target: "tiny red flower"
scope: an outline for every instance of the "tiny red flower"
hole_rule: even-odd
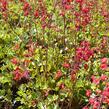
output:
[[[24,14],[24,16],[28,16],[29,15],[29,11],[25,11]]]
[[[65,88],[65,84],[63,83],[61,83],[59,87],[60,89],[64,89]]]
[[[93,109],[98,109],[98,108],[100,105],[101,104],[97,101],[95,101],[93,105]]]
[[[102,64],[108,63],[106,62],[108,61],[107,58],[102,58],[101,61]]]
[[[83,14],[84,13],[88,13],[90,11],[89,8],[85,7],[83,8],[82,9]]]
[[[109,106],[109,98],[106,98],[105,101]]]
[[[69,5],[65,4],[64,6],[66,10],[70,10],[72,7]]]
[[[104,90],[103,91],[102,95],[106,97],[109,97],[109,88],[107,88]]]
[[[63,67],[68,69],[69,67],[70,69],[70,64],[65,62],[63,65]]]
[[[101,94],[101,90],[97,89],[99,90],[96,90],[97,95],[98,94]]]
[[[62,77],[62,73],[61,70],[58,70],[56,73],[55,78],[56,80]]]
[[[86,90],[86,96],[89,97],[90,97],[91,93],[91,90]]]
[[[73,73],[72,71],[71,76],[71,80],[74,81],[76,80],[76,76],[75,72]]]
[[[36,18],[39,17],[39,13],[37,9],[34,13],[34,17]]]
[[[14,76],[14,80],[16,81],[20,80],[22,76],[21,73],[16,73]]]
[[[85,64],[84,67],[87,71],[88,69],[88,64]]]
[[[24,5],[23,10],[26,11],[29,7],[30,6],[28,2],[25,2]]]
[[[17,63],[18,65],[18,62],[17,57],[16,59],[15,57],[11,59],[11,62],[16,65]]]
[[[24,16],[28,16],[32,8],[31,7],[29,3],[28,2],[24,2],[23,10],[24,12]]]
[[[100,67],[102,70],[106,70],[108,68],[107,64],[101,64]]]
[[[108,79],[106,75],[101,75],[100,79],[103,81],[107,80]]]
[[[94,104],[95,100],[94,98],[89,98],[89,102],[92,106]]]

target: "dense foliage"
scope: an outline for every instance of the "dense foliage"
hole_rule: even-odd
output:
[[[109,40],[109,0],[0,0],[0,109],[107,109],[109,105]]]

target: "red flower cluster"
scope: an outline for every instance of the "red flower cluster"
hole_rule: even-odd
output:
[[[28,2],[24,2],[23,10],[24,12],[24,16],[28,16],[32,8]]]
[[[106,70],[108,66],[107,64],[108,60],[107,58],[103,58],[101,59],[101,63],[100,67],[102,70]]]
[[[80,61],[84,61],[82,60],[87,61],[93,56],[94,53],[92,48],[91,50],[91,48],[90,43],[87,41],[82,41],[80,45],[81,46],[77,48],[76,51],[76,59]]]
[[[18,61],[16,57],[15,57],[11,59],[11,62],[16,65],[17,63],[18,65]]]
[[[38,10],[35,10],[34,15],[35,18],[39,17],[39,13]]]
[[[107,76],[102,74],[100,78],[96,78],[93,74],[91,78],[92,82],[93,83],[97,85],[101,82],[99,81],[103,81],[107,80],[108,77]]]
[[[63,6],[65,10],[69,10],[72,9],[72,5],[70,3],[73,1],[71,0],[63,0],[62,3]]]
[[[20,80],[22,76],[21,71],[19,67],[18,67],[14,70],[13,75],[14,73],[14,80],[18,81],[19,80]]]
[[[67,69],[70,68],[70,64],[66,62],[63,64],[63,67]]]
[[[86,96],[89,97],[90,97],[91,93],[91,90],[86,90]]]
[[[7,0],[1,0],[0,2],[2,14],[5,19],[7,18],[7,12],[8,4]]]
[[[96,78],[93,74],[91,78],[92,82],[93,83],[97,85],[100,83],[100,78]]]
[[[94,3],[88,2],[88,3],[83,0],[76,0],[75,2],[79,4],[79,11],[74,11],[75,19],[75,26],[78,31],[80,28],[80,27],[84,27],[88,25],[91,21],[91,16],[90,12],[92,8],[93,4]]]
[[[74,57],[74,62],[75,60],[71,73],[71,78],[74,82],[74,79],[76,79],[76,74],[78,71],[82,62],[85,61],[86,62],[90,60],[93,56],[94,55],[94,51],[91,47],[90,43],[87,41],[82,41],[80,44],[80,46],[76,48],[76,53]],[[88,68],[88,65],[86,64],[85,63],[84,67],[87,71]]]
[[[7,4],[8,6],[7,0],[2,0],[1,3],[1,8],[3,12],[7,10]]]
[[[24,78],[28,79],[29,77],[29,72],[27,71],[22,72],[20,68],[18,67],[14,70],[13,74],[14,76],[14,80],[17,81],[22,79],[20,78]]]
[[[76,0],[77,3],[82,3],[84,1],[82,0]]]
[[[103,82],[103,86],[102,89],[96,89],[95,91],[91,92],[91,90],[86,90],[86,96],[89,97],[89,103],[82,109],[89,109],[90,105],[93,109],[100,109],[98,108],[102,106],[102,104],[108,104],[109,106],[109,83],[107,82],[108,78],[107,76],[102,74],[99,78],[97,78],[94,76],[92,76],[92,83],[95,83],[96,85],[100,85],[100,87]]]

